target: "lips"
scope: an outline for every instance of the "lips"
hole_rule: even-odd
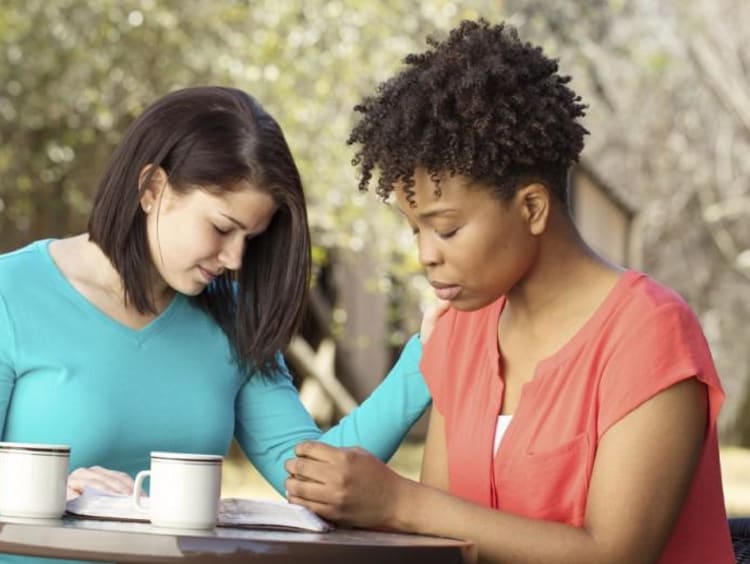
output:
[[[447,284],[435,281],[431,281],[430,283],[434,289],[437,297],[440,299],[449,301],[455,299],[459,295],[461,291],[461,287],[457,285]]]
[[[198,266],[199,271],[205,280],[209,283],[213,281],[217,277],[221,274],[221,271],[216,271],[216,272],[208,270],[202,267]]]

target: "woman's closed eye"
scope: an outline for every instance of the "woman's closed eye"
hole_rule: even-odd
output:
[[[448,239],[454,236],[458,232],[460,228],[454,228],[444,231],[440,231],[436,229],[433,231],[442,239]],[[412,228],[412,234],[415,236],[419,235],[420,231],[418,228]]]
[[[459,228],[454,228],[444,231],[438,231],[436,230],[437,235],[442,239],[448,239],[454,236],[459,230]]]
[[[215,225],[214,224],[214,228],[216,232],[222,235],[226,235],[232,231],[232,228],[225,228]]]

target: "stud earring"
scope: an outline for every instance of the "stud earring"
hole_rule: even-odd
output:
[[[144,212],[147,214],[151,212],[152,206],[151,204],[147,204],[144,208]]]

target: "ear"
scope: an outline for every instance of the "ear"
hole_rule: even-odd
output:
[[[551,195],[545,186],[539,183],[532,183],[521,188],[516,195],[516,199],[520,207],[522,215],[528,225],[529,231],[532,235],[537,236],[542,235],[546,229],[550,214],[551,200],[550,202]]]
[[[139,175],[138,188],[140,195],[140,203],[143,210],[146,214],[150,213],[161,197],[168,184],[167,174],[162,168],[152,164],[148,164],[142,168]]]

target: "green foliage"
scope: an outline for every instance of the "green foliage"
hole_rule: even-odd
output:
[[[337,249],[368,253],[380,267],[366,287],[390,295],[395,328],[403,318],[414,318],[406,330],[417,329],[418,302],[427,292],[425,281],[404,285],[419,269],[409,231],[397,214],[370,194],[358,194],[355,172],[350,163],[354,150],[345,144],[354,118],[353,106],[398,67],[405,54],[423,49],[426,34],[443,33],[464,18],[500,19],[498,0],[478,0],[460,5],[448,0],[366,2],[362,0],[222,0],[214,3],[201,0],[4,0],[0,5],[0,50],[6,61],[0,68],[0,253],[44,237],[62,237],[83,232],[98,177],[128,124],[152,101],[176,88],[204,84],[236,85],[254,95],[282,125],[301,172],[307,193],[316,272],[326,265]],[[392,340],[402,342],[404,335],[393,333]],[[342,325],[334,318],[332,330]]]
[[[398,238],[391,237],[396,224],[392,213],[372,196],[356,194],[355,172],[349,164],[353,151],[345,143],[353,119],[352,105],[392,72],[407,53],[422,48],[424,35],[452,27],[459,19],[478,16],[499,17],[498,2],[478,0],[469,8],[444,0],[422,2],[342,0],[338,1],[269,0],[205,2],[201,0],[5,0],[0,7],[0,47],[7,64],[0,66],[0,250],[12,248],[35,238],[83,232],[91,195],[108,157],[128,123],[152,100],[178,87],[210,83],[238,86],[255,95],[283,126],[302,173],[308,194],[317,261],[325,261],[327,248],[342,247],[390,255]]]

